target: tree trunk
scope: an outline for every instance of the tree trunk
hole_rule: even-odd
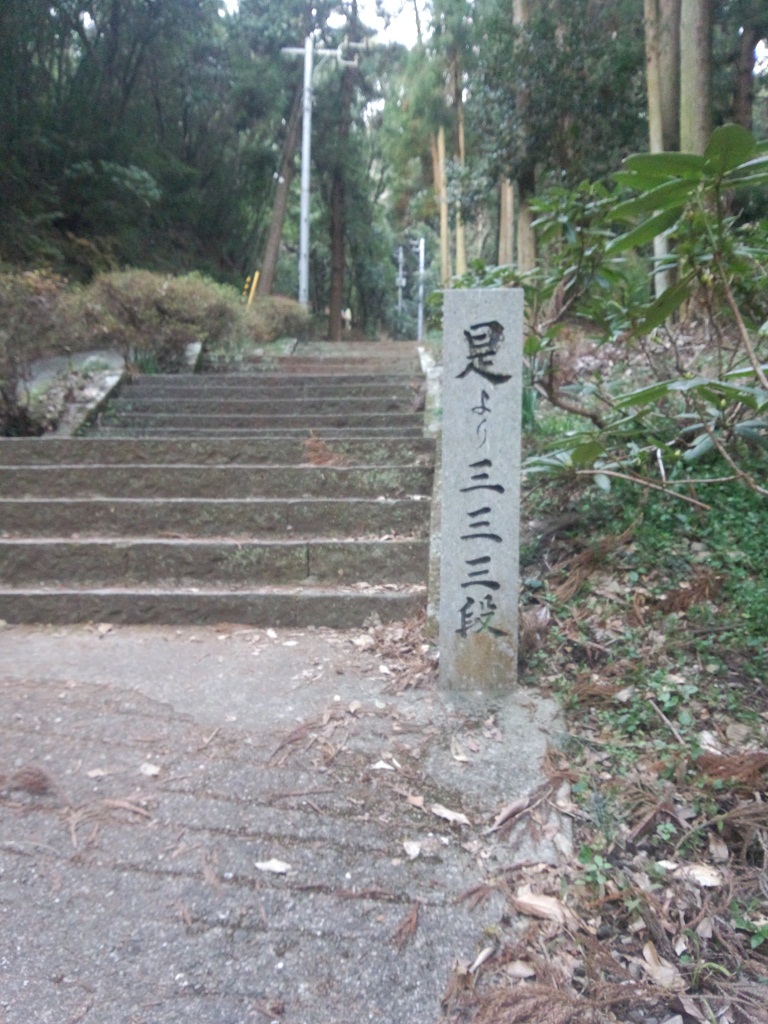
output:
[[[456,205],[456,229],[455,233],[456,263],[456,275],[464,275],[467,270],[466,247],[465,231],[460,201]],[[457,109],[457,155],[459,166],[463,169],[465,161],[464,120],[464,110],[461,95],[461,86],[459,81],[456,95]]]
[[[351,111],[356,67],[346,66],[343,71],[340,102],[338,147],[331,188],[331,275],[329,297],[329,316],[328,339],[334,341],[340,340],[342,332],[342,314],[344,305],[346,222],[346,171],[348,139],[351,125]],[[354,1],[350,15],[351,35],[354,40],[357,21],[357,5]]]
[[[448,287],[452,275],[448,221],[447,193],[445,163],[445,129],[441,126],[432,144],[433,175],[435,192],[439,206],[441,283],[444,287]]]
[[[677,149],[679,142],[679,48],[680,0],[644,0],[645,20],[645,42],[647,73],[647,86],[650,152],[659,152]]]
[[[679,145],[680,103],[680,16],[681,0],[659,0],[660,22],[659,45],[659,61],[661,108],[662,142],[664,150],[676,150]]]
[[[535,172],[531,169],[521,173],[518,179],[517,247],[517,271],[522,274],[535,269],[537,259],[535,232],[533,227],[534,215],[528,199],[534,194],[535,186]]]
[[[748,130],[752,132],[753,122],[755,49],[761,37],[760,29],[754,25],[744,25],[739,42],[739,50],[736,69],[736,77],[733,116],[733,120]]]
[[[703,154],[711,132],[712,10],[711,0],[681,0],[680,35],[680,147],[682,151]]]
[[[518,207],[517,216],[517,269],[520,274],[534,269],[536,264],[536,243],[533,225],[534,216],[529,204],[529,198],[535,192],[535,168],[527,167],[518,175],[517,186]],[[530,0],[513,0],[513,25],[518,29],[524,28],[530,21]],[[523,114],[527,106],[528,96],[523,90],[517,97],[518,111]]]
[[[648,114],[650,151],[656,153],[676,149],[678,145],[679,89],[679,10],[680,0],[644,0]],[[669,253],[666,235],[657,235],[653,243],[656,265],[658,268]],[[662,268],[654,273],[654,295],[660,296],[671,283],[668,272]]]
[[[498,248],[498,266],[504,266],[512,264],[514,259],[514,188],[511,181],[505,179],[500,182],[499,189],[499,225]]]
[[[295,157],[301,137],[303,87],[299,86],[296,91],[283,143],[268,235],[262,260],[262,265],[256,291],[260,295],[268,295],[272,292],[277,265],[283,226],[287,209],[289,194],[295,171]]]
[[[333,173],[330,207],[331,221],[331,274],[329,298],[329,320],[328,337],[332,342],[341,340],[345,266],[346,194],[345,174],[343,166],[337,164]]]

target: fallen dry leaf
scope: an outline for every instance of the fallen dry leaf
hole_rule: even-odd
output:
[[[513,979],[523,980],[532,978],[536,976],[536,971],[531,965],[521,960],[513,960],[506,964],[503,972]]]
[[[271,873],[280,874],[285,874],[291,871],[291,865],[281,860],[274,858],[264,861],[255,862],[255,866],[258,870]]]
[[[555,897],[531,893],[529,886],[521,886],[512,899],[513,907],[520,913],[525,915],[552,921],[565,927],[575,929],[579,927],[579,921],[566,905]]]
[[[653,983],[659,987],[671,991],[684,991],[686,986],[683,978],[675,966],[660,957],[653,942],[648,941],[643,948],[643,956],[644,960],[641,964]]]
[[[484,948],[483,948],[468,969],[468,973],[472,974],[477,972],[482,965],[495,953],[495,946],[489,946]]]
[[[710,855],[716,863],[726,863],[729,859],[729,852],[727,844],[718,836],[711,832],[708,837],[708,846]]]
[[[495,831],[512,818],[518,815],[529,807],[531,800],[530,796],[523,796],[508,804],[500,810],[494,819],[493,823],[485,830],[484,834],[489,834]]]
[[[409,941],[413,938],[416,933],[418,926],[421,904],[418,900],[414,902],[411,908],[400,921],[392,937],[392,942],[397,946],[398,950],[402,950]]]
[[[453,811],[440,804],[434,804],[430,807],[430,811],[437,816],[455,824],[471,825],[471,821],[462,813]]]
[[[451,756],[457,761],[464,764],[470,763],[470,759],[462,750],[456,737],[455,736],[451,738],[450,745]]]
[[[692,863],[683,865],[674,872],[674,877],[681,878],[692,881],[701,887],[708,888],[721,887],[724,883],[724,877],[722,871],[716,867],[702,863]]]

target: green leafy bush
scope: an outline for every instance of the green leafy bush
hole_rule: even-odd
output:
[[[301,337],[307,334],[310,324],[310,313],[300,302],[285,296],[275,295],[273,296],[256,296],[252,304],[247,310],[246,326],[249,339],[259,344],[268,343],[282,337]]]
[[[9,435],[36,432],[27,410],[26,386],[32,362],[55,345],[59,326],[62,298],[65,292],[65,281],[57,276],[41,271],[0,274],[0,434]]]
[[[142,270],[129,270],[98,275],[90,285],[70,294],[68,302],[67,330],[80,349],[116,348],[128,364],[142,371],[177,372],[184,367],[187,348],[191,343],[200,342],[205,346],[215,346],[224,339],[244,331],[243,311],[236,291],[194,274],[178,277],[165,276]]]
[[[63,278],[43,271],[0,274],[0,434],[38,433],[29,410],[25,385],[34,361],[47,356],[103,349],[117,349],[127,364],[141,372],[177,372],[187,367],[186,354],[190,343],[201,343],[204,349],[227,359],[282,337],[303,335],[308,330],[309,316],[302,304],[282,296],[262,297],[247,308],[237,291],[196,274],[174,277],[137,269],[99,274],[88,286],[69,286]]]

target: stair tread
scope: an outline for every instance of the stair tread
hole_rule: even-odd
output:
[[[419,613],[426,603],[427,531],[435,444],[424,436],[422,415],[412,409],[419,375],[415,345],[299,343],[291,355],[263,358],[231,368],[215,366],[206,374],[147,376],[125,383],[81,437],[0,442],[0,478],[9,494],[0,496],[0,614],[7,621],[97,621],[189,623],[240,621],[252,624],[359,627],[371,616],[390,621]]]

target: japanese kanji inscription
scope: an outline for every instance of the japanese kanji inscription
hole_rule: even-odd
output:
[[[523,321],[523,297],[520,289],[462,289],[444,293],[443,397],[440,602],[440,683],[449,687],[467,689],[507,688],[516,681],[518,636],[519,515]]]

